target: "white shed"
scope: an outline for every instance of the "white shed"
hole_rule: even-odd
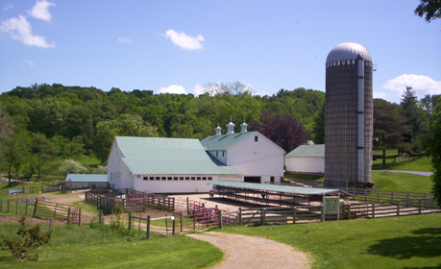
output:
[[[325,169],[325,148],[324,144],[318,145],[310,144],[302,145],[285,155],[285,167],[286,171],[294,172],[309,173],[324,173]]]

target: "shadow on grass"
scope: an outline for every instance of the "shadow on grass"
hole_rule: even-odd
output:
[[[413,257],[436,257],[441,256],[441,235],[441,228],[425,228],[423,229],[413,231],[412,233],[419,236],[407,236],[380,240],[375,244],[368,247],[367,253],[375,255],[379,255],[391,258],[400,259],[409,259]],[[425,267],[423,268],[441,268],[441,267]]]
[[[436,266],[419,267],[405,267],[402,269],[441,269],[441,264],[440,264]]]

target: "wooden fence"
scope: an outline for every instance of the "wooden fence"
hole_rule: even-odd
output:
[[[34,207],[33,217],[36,217],[44,219],[54,219],[56,220],[67,221],[67,223],[71,223],[81,225],[81,208],[73,206],[61,204],[42,201],[37,200]]]
[[[115,208],[120,207],[127,212],[131,212],[140,211],[138,212],[146,211],[147,207],[158,207],[173,211],[175,210],[175,198],[152,194],[153,193],[146,193],[130,189],[122,189],[116,194],[120,194],[120,197],[113,197],[109,196],[108,197],[109,193],[102,193],[85,192],[85,200],[97,206],[105,212],[108,213],[112,212]],[[127,198],[119,198],[123,196]]]
[[[393,201],[399,201],[404,204],[408,207],[412,207],[419,206],[420,203],[422,203],[422,208],[431,209],[439,209],[439,207],[434,200],[433,195],[429,193],[403,192],[390,191],[378,190],[367,189],[351,188],[341,188],[342,191],[345,191],[353,195],[354,195],[354,200],[366,202],[370,202],[383,203],[387,204]]]

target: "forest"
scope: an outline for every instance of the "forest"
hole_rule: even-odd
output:
[[[49,164],[55,160],[64,159],[71,159],[75,160],[84,155],[97,157],[101,164],[105,164],[114,136],[147,136],[193,138],[202,139],[215,133],[215,129],[219,124],[225,134],[225,125],[231,120],[236,126],[235,132],[240,132],[240,124],[246,121],[250,130],[258,130],[282,147],[287,153],[296,147],[310,140],[320,144],[324,142],[324,113],[325,93],[317,90],[301,88],[290,90],[282,89],[271,96],[253,95],[252,89],[238,82],[209,84],[205,87],[206,92],[198,96],[191,94],[154,94],[153,91],[136,89],[127,92],[115,87],[106,91],[93,87],[65,86],[60,84],[35,84],[28,87],[17,87],[0,95],[0,145],[1,171],[21,177],[44,174],[56,169]],[[432,111],[439,102],[439,95],[427,95],[419,101],[411,87],[404,89],[401,104],[393,104],[381,99],[374,99],[374,143],[376,149],[400,148],[404,152],[413,154],[424,152],[425,137],[429,130]]]

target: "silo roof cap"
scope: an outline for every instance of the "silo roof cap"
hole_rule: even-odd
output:
[[[330,63],[331,62],[342,60],[352,60],[352,59],[356,60],[360,56],[363,60],[372,62],[371,56],[368,50],[363,46],[357,43],[350,42],[346,42],[338,45],[331,50],[327,57],[326,64]]]

